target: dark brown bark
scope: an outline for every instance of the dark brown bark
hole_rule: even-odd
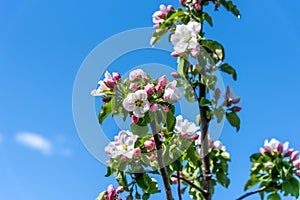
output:
[[[152,131],[156,147],[157,153],[157,158],[160,169],[160,170],[164,185],[167,198],[167,200],[173,200],[172,193],[169,182],[169,176],[167,172],[166,168],[164,165],[162,155],[162,143],[160,140],[159,136],[157,132],[156,126],[156,122],[154,119],[150,124]]]

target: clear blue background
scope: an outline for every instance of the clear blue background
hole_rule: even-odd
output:
[[[154,0],[144,1],[133,0],[129,1],[74,1],[0,0],[0,131],[4,139],[0,144],[0,200],[22,200],[92,200],[113,181],[109,178],[104,178],[105,167],[91,156],[80,142],[72,119],[72,90],[77,71],[84,59],[95,46],[109,37],[120,32],[134,28],[152,26],[151,14],[157,10],[160,3],[171,4],[178,8],[178,2],[169,0],[161,1]],[[231,153],[230,177],[232,181],[229,189],[218,188],[214,199],[234,199],[243,193],[243,187],[248,177],[250,165],[248,157],[262,146],[265,139],[277,138],[282,141],[290,141],[291,146],[300,149],[299,131],[299,71],[298,60],[300,52],[299,46],[300,24],[299,1],[259,0],[235,1],[242,13],[242,19],[238,20],[231,14],[221,9],[221,11],[213,14],[214,22],[214,29],[206,27],[206,37],[219,40],[226,48],[226,60],[238,69],[238,82],[234,82],[225,77],[226,84],[231,84],[243,99],[241,116],[242,122],[241,132],[237,133],[226,123],[221,139]],[[54,152],[48,156],[16,143],[15,134],[21,131],[35,132],[53,142]],[[71,150],[72,154],[67,156],[62,153],[66,148]],[[144,57],[138,56],[134,58],[142,63]],[[161,195],[155,199],[165,199]],[[257,195],[248,199],[258,199]],[[129,61],[123,65],[132,65]]]

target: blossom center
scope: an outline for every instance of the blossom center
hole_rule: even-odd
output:
[[[122,146],[123,150],[127,151],[128,150],[128,146],[124,144]]]
[[[143,103],[143,101],[141,100],[137,100],[136,99],[135,104],[137,107],[141,107]]]
[[[184,38],[185,42],[189,42],[190,41],[192,37],[190,35],[186,35]]]

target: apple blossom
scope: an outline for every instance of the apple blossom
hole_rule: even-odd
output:
[[[195,123],[191,122],[190,122],[186,119],[183,120],[183,119],[182,115],[180,115],[176,117],[175,131],[180,134],[188,135],[192,136],[191,135],[194,133],[200,128],[198,127],[197,127]]]
[[[139,148],[135,148],[133,152],[133,156],[137,157],[138,156],[141,154],[141,149]]]
[[[226,151],[226,147],[223,145],[221,141],[214,141],[213,146],[214,149],[219,149],[225,152]]]
[[[155,154],[151,154],[149,158],[149,160],[153,161],[154,160],[156,159],[156,155]]]
[[[186,52],[188,50],[193,50],[193,52],[195,52],[199,51],[199,45],[197,39],[198,39],[198,35],[201,29],[201,24],[197,22],[193,21],[191,21],[186,25],[182,24],[176,26],[176,29],[174,34],[172,34],[170,39],[172,44],[174,45],[174,52],[178,53],[179,54]]]
[[[116,85],[116,82],[115,81],[108,71],[106,71],[105,74],[105,76],[104,80],[101,80],[98,82],[99,86],[97,89],[98,90],[92,90],[91,93],[92,96],[100,96],[104,95],[105,90],[106,91],[110,91],[114,89]]]
[[[153,24],[154,23],[159,26],[160,23],[163,23],[167,15],[170,10],[174,10],[173,6],[169,5],[166,7],[165,5],[161,4],[160,6],[160,10],[155,12],[154,13],[152,16],[153,20]]]
[[[178,184],[178,178],[174,177],[171,177],[172,184]]]
[[[123,107],[128,111],[133,112],[133,113],[136,117],[140,118],[144,117],[146,112],[149,110],[150,106],[150,104],[147,99],[147,95],[146,91],[142,90],[139,90],[134,93],[130,93],[124,100],[123,103]]]
[[[285,153],[284,155],[286,156],[290,156],[294,151],[294,149],[292,148],[290,149],[288,149]]]
[[[172,77],[176,79],[176,78],[180,78],[181,77],[179,73],[177,72],[171,72]]]
[[[116,193],[119,193],[117,194],[124,192],[125,190],[126,189],[122,186],[119,186],[116,191]]]
[[[174,81],[168,83],[166,86],[165,91],[163,96],[164,100],[168,102],[170,104],[172,104],[178,101],[182,98],[182,95],[180,91],[176,86],[177,85],[177,81],[176,80],[172,80]]]
[[[116,196],[117,196],[116,191],[113,185],[109,185],[107,189],[107,194],[106,199],[109,200],[114,200]]]
[[[119,132],[117,142],[110,142],[106,148],[105,146],[105,151],[110,157],[115,158],[120,155],[126,156],[126,157],[131,159],[133,155],[134,150],[134,146],[137,139],[137,136],[132,133],[132,132],[124,130],[123,130]]]
[[[287,142],[283,144],[281,143],[277,140],[273,138],[273,139],[270,140],[270,142],[267,140],[265,140],[264,145],[264,147],[267,151],[277,153],[282,153],[282,151],[287,149],[289,144],[288,142]]]
[[[137,69],[132,71],[131,71],[129,75],[129,80],[132,81],[139,78],[140,79],[148,80],[147,79],[147,74],[141,69]]]
[[[300,170],[296,170],[296,175],[300,177]]]
[[[120,73],[113,72],[112,75],[113,75],[113,79],[114,81],[118,81],[122,78],[121,77]]]

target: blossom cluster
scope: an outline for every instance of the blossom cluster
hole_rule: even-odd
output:
[[[292,148],[288,148],[289,144],[289,142],[282,143],[277,140],[273,138],[273,139],[269,140],[271,141],[265,140],[263,148],[260,148],[260,151],[261,155],[266,155],[264,154],[268,152],[272,155],[280,154],[285,158],[289,158],[293,165],[296,169],[295,174],[296,172],[296,175],[300,176],[300,158],[298,158],[299,152],[300,151],[296,151]],[[268,161],[270,162],[265,163],[265,166],[271,168],[275,166],[272,162]]]
[[[118,194],[122,193],[123,191],[124,193],[125,188],[123,186],[119,186],[116,190],[113,185],[109,185],[107,189],[107,190],[100,194],[98,198],[95,200],[122,200],[122,198],[118,197]]]

